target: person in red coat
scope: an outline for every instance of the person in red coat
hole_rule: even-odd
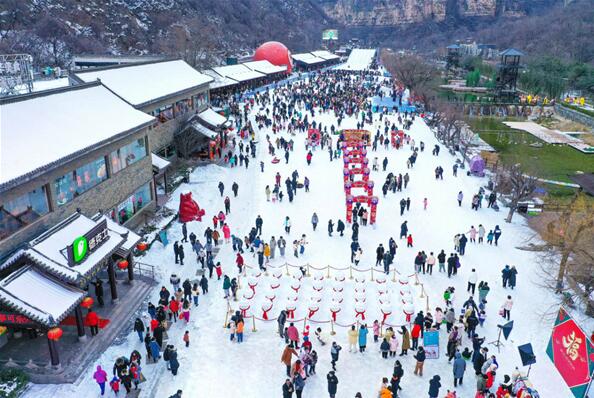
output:
[[[169,304],[170,316],[170,321],[172,316],[173,318],[175,323],[177,320],[179,309],[179,302],[172,296]]]
[[[236,258],[236,264],[238,268],[240,274],[242,273],[244,264],[244,260],[240,253],[238,251]]]
[[[416,350],[418,347],[418,343],[419,337],[421,333],[421,327],[420,325],[415,323],[412,328],[411,332],[412,344],[412,350]]]
[[[492,387],[493,387],[495,376],[495,372],[493,369],[492,371],[488,371],[486,374],[487,378],[485,385],[487,389],[490,389]]]
[[[90,328],[92,337],[93,336],[97,334],[98,334],[98,328],[99,318],[96,312],[90,310],[86,316],[85,322]]]

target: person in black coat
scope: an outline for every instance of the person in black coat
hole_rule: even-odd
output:
[[[159,325],[154,329],[153,334],[155,339],[159,346],[162,347],[163,343],[163,338],[164,328],[160,325]]]
[[[174,376],[177,375],[178,370],[180,365],[178,360],[177,357],[177,351],[174,346],[170,351],[169,356],[169,362],[171,371]]]
[[[337,391],[338,379],[335,374],[334,370],[330,370],[327,376],[329,397],[331,398],[335,398]]]
[[[479,352],[479,353],[475,358],[473,363],[473,367],[475,370],[475,374],[477,375],[481,374],[481,370],[484,363],[486,361],[488,352],[487,353],[487,348],[482,348]]]
[[[140,318],[136,318],[134,326],[134,331],[136,331],[139,337],[141,343],[142,341],[143,343],[143,334],[145,330],[145,328],[144,324]]]
[[[402,389],[400,386],[401,381],[404,373],[402,367],[402,366],[399,360],[396,360],[394,367],[393,374],[391,380],[391,390],[392,392],[394,397],[397,397],[398,393],[398,391]]]
[[[206,275],[202,275],[202,276],[199,283],[201,288],[203,292],[203,294],[207,294],[208,292],[208,279],[204,276]]]
[[[144,343],[147,354],[147,362],[152,358],[151,354],[150,343],[152,338],[150,334],[151,333],[146,333],[144,340]]]
[[[178,264],[179,262],[179,248],[180,246],[178,241],[175,241],[173,247],[174,254],[175,258],[175,264]]]
[[[112,371],[114,376],[116,375],[120,378],[121,378],[122,372],[127,369],[129,365],[129,361],[126,357],[122,356],[122,357],[117,358],[114,364],[113,369]]]
[[[161,291],[160,289],[159,295],[161,300],[165,300],[165,302],[168,302],[169,298],[171,295],[170,293],[165,286],[162,286]]]
[[[294,387],[290,379],[286,379],[286,380],[282,387],[283,394],[283,398],[292,398],[293,393],[294,391]]]
[[[400,239],[405,238],[406,238],[408,234],[408,230],[407,221],[405,221],[401,224],[400,235]]]
[[[182,226],[182,232],[183,238],[181,242],[188,242],[188,240],[187,235],[188,237],[187,227],[186,223],[183,223]]]
[[[359,225],[355,220],[352,225],[352,240],[354,241],[358,240],[359,226]]]
[[[328,232],[329,236],[332,236],[334,225],[331,219],[330,221],[329,219],[328,224]]]
[[[178,249],[180,265],[184,265],[184,263],[183,261],[185,256],[184,249],[183,245],[179,245]]]
[[[429,384],[429,390],[428,394],[430,398],[438,398],[439,394],[439,390],[441,386],[440,380],[440,376],[438,375],[434,375]]]
[[[284,333],[284,326],[286,322],[287,316],[287,314],[285,310],[281,310],[277,320],[278,326],[278,331],[281,338],[285,338]]]
[[[95,295],[99,304],[100,308],[104,306],[104,302],[103,298],[104,292],[103,287],[103,283],[101,279],[97,279],[93,284],[95,288]]]
[[[345,229],[345,225],[343,221],[339,219],[337,223],[337,232],[341,234],[340,235],[342,238]]]
[[[182,285],[184,294],[184,300],[192,301],[192,296],[191,287],[192,289],[191,283],[189,279],[186,279],[183,283]]]

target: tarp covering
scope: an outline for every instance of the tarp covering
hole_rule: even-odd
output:
[[[475,155],[470,161],[470,169],[471,173],[479,175],[484,175],[485,163],[484,161],[480,155]]]

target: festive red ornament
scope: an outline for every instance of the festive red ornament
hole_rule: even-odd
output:
[[[139,251],[143,251],[147,249],[148,247],[148,245],[144,242],[142,242],[137,244],[137,248]]]
[[[117,264],[119,269],[123,270],[127,269],[129,264],[127,260],[119,260]]]
[[[94,301],[91,297],[87,297],[82,300],[81,305],[83,308],[87,308],[88,309],[93,305]]]
[[[48,331],[47,335],[50,340],[56,341],[60,339],[62,337],[63,333],[62,329],[58,327],[54,327]]]

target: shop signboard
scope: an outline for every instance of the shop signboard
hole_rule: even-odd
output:
[[[577,398],[584,398],[592,381],[592,376],[594,372],[594,346],[588,337],[565,309],[561,307],[555,321],[547,348],[547,354],[554,364],[560,374],[573,394]]]
[[[73,266],[82,262],[89,254],[93,252],[109,239],[109,235],[107,227],[107,221],[104,219],[85,234],[75,238],[71,245],[67,246],[66,250],[69,265]]]
[[[25,316],[19,314],[8,312],[0,312],[0,325],[7,326],[29,327],[33,327],[37,326],[37,323]]]

